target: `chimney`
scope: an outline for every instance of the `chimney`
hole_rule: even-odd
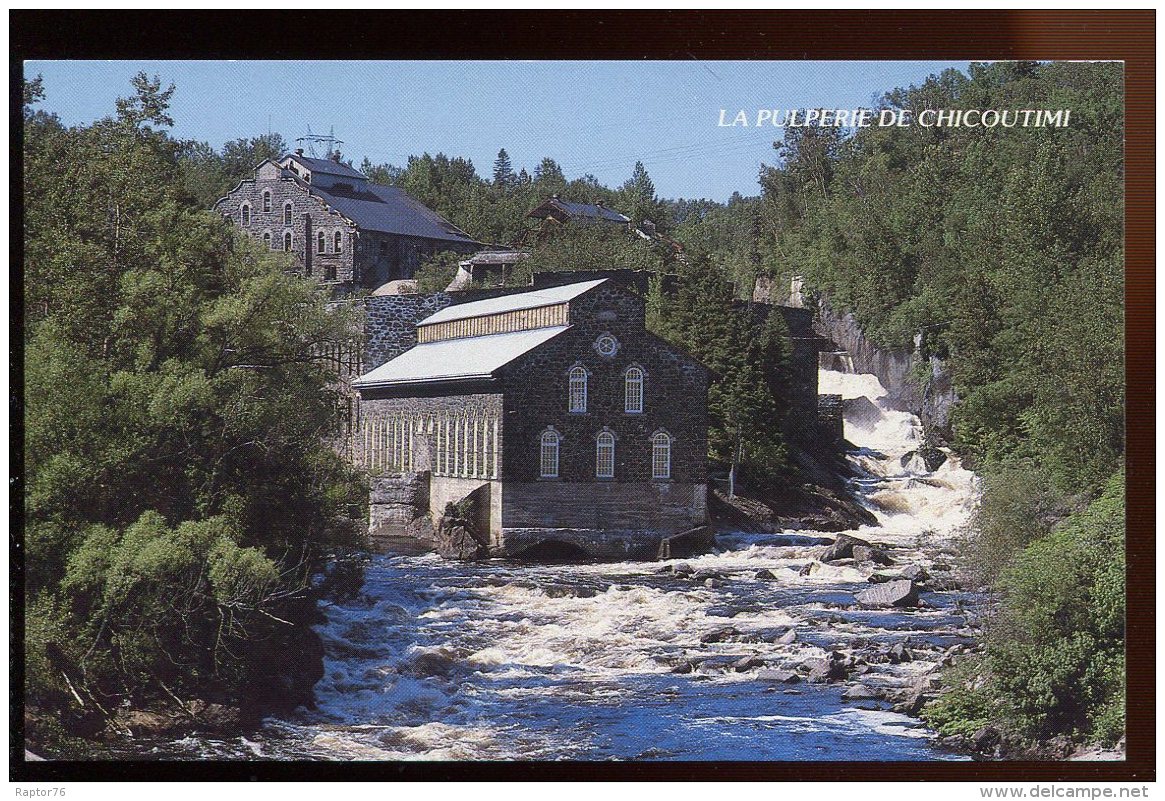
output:
[[[296,155],[302,157],[303,155],[303,148],[298,148],[294,151]]]
[[[341,159],[341,155],[340,151],[336,150],[331,153],[331,159],[336,162],[339,163]]]

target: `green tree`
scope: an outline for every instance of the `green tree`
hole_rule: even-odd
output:
[[[517,177],[513,169],[509,155],[504,148],[499,151],[493,166],[493,182],[495,186],[504,190],[510,188],[518,183]]]
[[[787,469],[786,452],[781,430],[787,409],[784,405],[788,333],[779,314],[771,313],[772,309],[736,301],[732,284],[707,257],[699,257],[681,277],[677,290],[660,298],[654,330],[688,350],[716,373],[708,398],[710,456],[728,468],[729,498],[734,497],[741,474],[757,489],[773,486]]]
[[[246,702],[279,693],[271,648],[299,651],[316,614],[311,578],[331,549],[352,541],[361,502],[360,480],[327,445],[341,422],[334,376],[319,356],[335,348],[354,348],[354,320],[309,282],[290,276],[282,256],[263,249],[190,201],[181,183],[182,146],[166,133],[171,90],[138,75],[132,96],[117,101],[117,116],[68,130],[32,115],[25,126],[26,235],[25,516],[28,701],[41,708],[106,713],[121,703],[176,697]]]

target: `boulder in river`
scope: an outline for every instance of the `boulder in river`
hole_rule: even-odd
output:
[[[704,644],[710,644],[722,642],[739,634],[739,632],[735,627],[729,626],[717,629],[702,636],[700,641]]]
[[[886,565],[892,564],[893,560],[881,550],[872,546],[864,545],[854,545],[851,550],[853,559],[859,562],[872,562],[877,564]]]
[[[777,578],[772,572],[767,569],[762,569],[757,571],[754,578],[759,581],[760,580],[771,580]]]
[[[904,643],[900,642],[894,645],[888,652],[889,660],[891,664],[898,664],[913,661],[914,657],[911,651],[905,647]]]
[[[840,681],[846,677],[848,670],[845,660],[835,653],[828,658],[811,658],[801,664],[809,669],[808,681],[816,683]]]
[[[443,523],[437,530],[437,550],[442,557],[450,559],[467,560],[480,560],[488,557],[488,549],[471,534],[467,526],[457,524],[447,525]]]
[[[854,546],[872,547],[870,542],[843,533],[838,535],[833,544],[829,546],[819,558],[821,562],[831,562],[854,557]]]
[[[774,683],[796,683],[801,680],[799,675],[793,671],[785,670],[762,670],[757,675],[758,680]]]
[[[736,672],[746,672],[752,669],[765,666],[765,662],[762,658],[754,656],[744,656],[732,665]]]
[[[916,450],[909,451],[901,457],[900,462],[902,467],[918,472],[932,472],[938,469],[947,459],[947,454],[936,448],[924,446]]]
[[[857,602],[864,606],[883,607],[910,607],[918,605],[918,590],[913,581],[902,579],[874,585],[856,594],[855,598]]]
[[[848,688],[842,695],[842,698],[848,700],[870,700],[879,698],[881,694],[865,685],[859,684]]]
[[[904,567],[897,572],[904,578],[919,582],[926,581],[928,576],[924,568],[916,564],[912,564]]]

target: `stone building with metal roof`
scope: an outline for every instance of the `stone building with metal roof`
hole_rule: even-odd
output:
[[[596,279],[452,304],[449,294],[433,297],[432,311],[415,323],[415,341],[354,381],[360,400],[353,457],[372,475],[371,527],[374,533],[448,535],[450,503],[461,513],[460,535],[477,555],[531,555],[549,547],[592,557],[654,556],[671,538],[701,530],[707,523],[707,369],[692,357],[646,330],[644,300],[609,278]]]
[[[338,295],[362,288],[373,290],[390,281],[412,278],[419,264],[437,252],[475,253],[482,244],[400,189],[371,183],[362,173],[334,159],[309,158],[298,151],[277,161],[268,159],[257,166],[254,177],[244,180],[214,206],[218,212],[271,249],[293,253],[297,270],[333,287]]]

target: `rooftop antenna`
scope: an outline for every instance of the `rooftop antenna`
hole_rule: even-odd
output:
[[[334,126],[330,127],[330,132],[326,135],[313,133],[309,125],[307,125],[307,134],[296,139],[297,144],[306,149],[311,158],[330,158],[334,152],[338,152],[338,146],[344,143],[334,136]]]

